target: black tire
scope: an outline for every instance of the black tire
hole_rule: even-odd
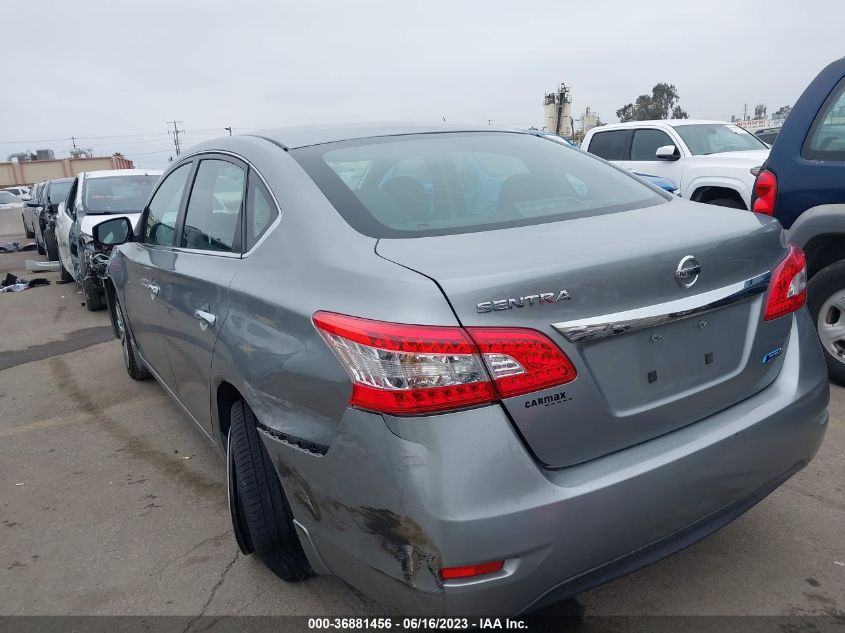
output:
[[[129,332],[119,300],[115,295],[113,306],[115,322],[117,324],[118,336],[120,340],[124,362],[127,372],[132,379],[137,380],[145,380],[151,377],[150,373],[144,365],[139,356],[130,332]]]
[[[245,537],[257,555],[272,572],[287,582],[294,582],[307,578],[311,572],[294,527],[290,507],[270,458],[257,433],[255,415],[242,400],[232,405],[229,443],[234,474],[237,506],[233,522],[240,520]]]
[[[42,255],[46,255],[46,251],[45,246],[36,238],[36,245],[38,254]]]
[[[82,282],[83,295],[87,310],[94,312],[102,310],[105,306],[103,301],[102,288],[97,284],[95,280],[87,276]]]
[[[743,202],[734,198],[714,198],[716,199],[709,200],[705,203],[707,204],[745,210],[746,208]]]
[[[55,235],[55,230],[52,228],[46,228],[43,232],[44,240],[44,244],[46,251],[47,261],[59,261],[60,259],[57,242]]]
[[[22,215],[22,220],[24,228],[25,236],[26,238],[30,238],[30,239],[35,237],[35,235],[34,231],[29,228],[26,223]]]
[[[59,259],[60,265],[60,276],[61,280],[65,282],[69,282],[74,281],[74,279],[71,274],[67,271]]]
[[[832,323],[834,318],[840,323],[845,323],[845,312],[831,305],[831,301],[838,295],[845,295],[845,260],[830,265],[815,274],[808,282],[808,308],[818,332],[824,350],[831,381],[841,385],[845,385],[845,340],[837,343],[827,340],[822,328],[824,323]],[[821,309],[825,307],[824,314]]]

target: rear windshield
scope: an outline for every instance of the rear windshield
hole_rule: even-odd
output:
[[[724,124],[690,124],[672,126],[680,135],[693,155],[706,155],[715,153],[754,150],[768,149],[766,145],[751,133],[736,125]]]
[[[134,212],[141,212],[154,186],[159,179],[159,175],[121,175],[86,179],[83,190],[83,206],[86,214],[104,214]]]
[[[462,233],[541,223],[650,206],[667,201],[660,194],[621,171],[574,148],[528,134],[483,132],[421,134],[336,142],[297,149],[291,152],[348,223],[361,233],[378,238],[414,237]]]

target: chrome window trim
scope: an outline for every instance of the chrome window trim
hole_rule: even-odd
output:
[[[640,308],[600,316],[555,323],[551,325],[571,343],[599,339],[657,326],[667,323],[700,315],[740,302],[765,292],[771,279],[770,271],[741,282],[692,296]]]
[[[281,223],[282,211],[274,192],[261,172],[256,168],[254,164],[243,156],[234,152],[226,150],[211,150],[205,149],[188,154],[184,156],[183,160],[209,154],[226,155],[237,159],[247,164],[250,170],[255,172],[270,194],[277,211],[277,215],[275,219],[257,242],[248,250],[241,253],[231,253],[227,255],[241,258],[245,258],[257,249],[263,242],[277,227]],[[189,249],[181,247],[173,247],[174,250],[181,250],[210,255],[222,255],[222,252],[193,249]],[[244,214],[246,209],[246,186],[243,204]]]

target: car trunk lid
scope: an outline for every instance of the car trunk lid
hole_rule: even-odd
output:
[[[776,378],[779,359],[764,363],[760,359],[783,345],[789,329],[786,318],[765,322],[761,317],[769,273],[787,253],[779,225],[768,218],[680,200],[643,209],[509,229],[410,239],[381,239],[376,248],[378,255],[428,276],[439,284],[462,325],[528,327],[545,333],[571,358],[579,374],[570,384],[504,400],[502,404],[538,460],[552,468],[578,463],[634,445],[697,421],[758,392]],[[682,287],[675,274],[682,260],[691,268],[690,256],[700,264],[700,275],[690,287]]]

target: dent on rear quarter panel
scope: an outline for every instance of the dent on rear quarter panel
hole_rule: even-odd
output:
[[[327,455],[318,457],[263,435],[264,440],[287,494],[296,518],[306,527],[321,556],[330,570],[370,595],[391,602],[398,587],[408,590],[408,596],[415,596],[417,590],[425,595],[417,598],[427,603],[444,595],[438,572],[443,564],[441,552],[435,544],[438,536],[432,526],[423,525],[411,516],[426,517],[419,491],[427,489],[424,477],[429,467],[427,450],[423,445],[403,440],[391,433],[380,415],[347,408]]]

